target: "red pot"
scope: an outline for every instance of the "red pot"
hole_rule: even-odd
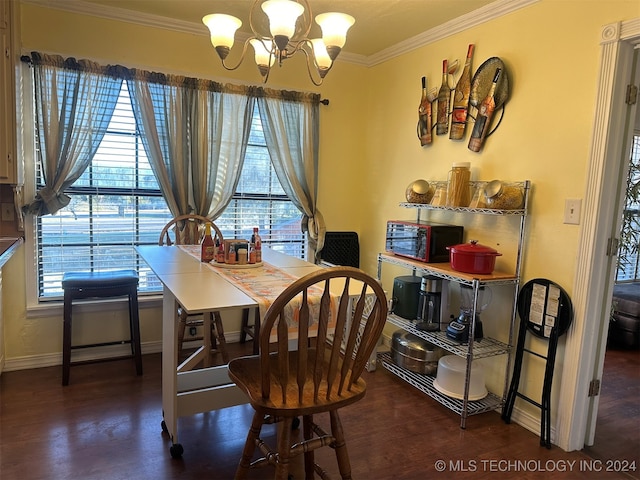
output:
[[[494,271],[496,257],[503,255],[492,248],[478,244],[475,240],[468,243],[446,247],[450,253],[450,264],[453,269],[460,272],[476,274],[490,274]]]

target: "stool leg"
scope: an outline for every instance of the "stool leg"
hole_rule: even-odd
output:
[[[240,334],[240,343],[245,343],[246,341],[247,331],[250,327],[248,322],[249,318],[249,309],[245,308],[244,310],[243,308],[242,319]]]
[[[259,355],[260,333],[261,329],[260,324],[261,321],[260,316],[260,312],[258,308],[254,308],[254,316],[253,339],[253,349],[252,351],[254,355]]]
[[[132,353],[135,357],[136,371],[137,375],[142,375],[143,373],[140,332],[139,323],[139,311],[137,295],[137,286],[132,286],[129,296],[129,313],[130,321],[131,341]]]
[[[70,371],[71,351],[72,316],[72,296],[70,290],[65,288],[64,295],[63,322],[63,362],[62,383],[63,387],[69,384]]]

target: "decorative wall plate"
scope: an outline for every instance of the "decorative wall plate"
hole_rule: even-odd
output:
[[[477,108],[489,92],[497,68],[501,68],[501,72],[494,96],[495,102],[495,110],[499,109],[507,100],[509,96],[509,80],[506,68],[502,60],[498,57],[491,57],[484,62],[476,71],[472,80],[470,95],[470,104]]]

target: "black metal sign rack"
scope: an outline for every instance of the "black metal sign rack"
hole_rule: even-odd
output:
[[[522,288],[518,296],[517,308],[521,319],[514,366],[514,371],[509,391],[502,412],[502,419],[509,424],[516,397],[520,398],[541,409],[540,445],[551,448],[550,430],[551,416],[550,412],[551,408],[550,404],[551,390],[558,340],[568,329],[573,319],[573,309],[571,301],[566,292],[557,284],[547,279],[537,278],[526,283]],[[546,361],[545,371],[541,399],[541,403],[519,392],[519,388],[524,352]],[[526,337],[529,332],[538,337],[549,340],[546,356],[525,347]]]

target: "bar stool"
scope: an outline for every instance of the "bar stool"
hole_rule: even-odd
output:
[[[62,286],[64,293],[63,333],[63,373],[62,384],[68,386],[71,366],[75,365],[130,358],[135,358],[137,376],[143,374],[140,336],[137,290],[139,279],[137,273],[133,270],[120,270],[118,271],[94,272],[68,272],[63,275]],[[72,345],[72,313],[73,301],[78,299],[114,297],[123,297],[128,296],[129,312],[130,336],[129,340],[80,345]],[[131,346],[131,354],[122,356],[71,362],[71,350],[75,349],[122,344],[128,342]]]

